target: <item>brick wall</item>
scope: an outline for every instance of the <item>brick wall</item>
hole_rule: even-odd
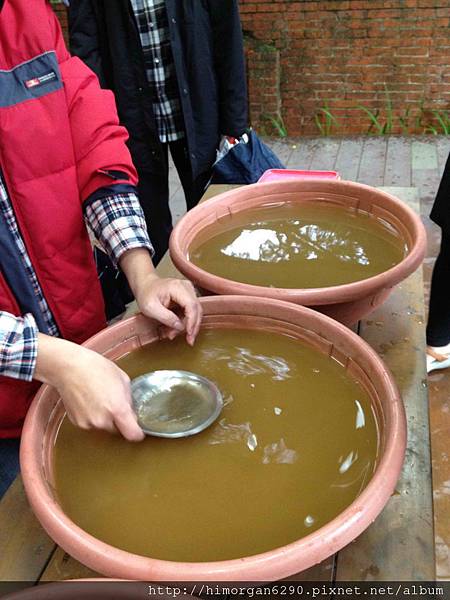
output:
[[[67,13],[67,9],[63,3],[56,0],[51,0],[53,8],[57,15],[60,21],[63,31],[66,42],[68,44],[68,32]]]
[[[440,133],[444,133],[434,110],[443,118],[448,110],[448,128],[450,132],[450,0],[240,0],[241,18],[245,37],[248,74],[250,112],[252,124],[263,133],[298,135],[319,135],[320,131],[340,135],[375,132],[384,126],[394,133],[419,133],[432,126]],[[63,4],[54,4],[55,8],[66,31],[66,13]],[[374,116],[376,123],[372,122],[367,110]]]
[[[317,120],[325,132],[340,134],[366,133],[371,125],[372,133],[385,126],[395,133],[421,132],[430,125],[443,132],[434,110],[439,111],[439,117],[445,118],[444,111],[450,111],[450,4],[448,0],[324,0],[320,1],[270,0],[240,0],[241,14],[247,49],[250,112],[253,125],[269,132],[285,129],[289,135],[318,135],[320,131]],[[376,125],[362,106],[376,116]],[[447,124],[450,133],[450,119]]]

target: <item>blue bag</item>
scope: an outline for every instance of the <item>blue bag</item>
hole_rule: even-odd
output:
[[[249,139],[247,143],[240,142],[231,148],[224,157],[214,164],[212,171],[212,178],[211,183],[216,184],[249,184],[256,183],[265,171],[269,169],[284,169],[285,167],[268,146],[261,141],[253,129],[250,129],[247,133]]]

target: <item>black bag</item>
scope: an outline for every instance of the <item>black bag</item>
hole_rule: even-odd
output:
[[[285,167],[269,147],[260,140],[254,130],[250,129],[247,133],[248,137],[248,142],[241,141],[230,149],[225,156],[215,163],[212,170],[212,178],[211,183],[216,184],[247,184],[256,183],[264,172],[269,169],[284,169]]]

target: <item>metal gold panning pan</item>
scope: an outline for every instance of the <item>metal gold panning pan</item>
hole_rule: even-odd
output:
[[[202,431],[214,422],[221,412],[223,405],[222,394],[215,384],[209,380],[197,374],[181,370],[157,370],[138,377],[132,380],[131,385],[133,404],[139,425],[146,434],[161,437],[174,438],[190,436]]]

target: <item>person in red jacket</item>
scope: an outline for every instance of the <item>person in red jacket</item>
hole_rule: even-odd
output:
[[[0,0],[0,496],[18,471],[18,439],[29,404],[41,382],[55,386],[60,393],[70,419],[78,426],[119,432],[131,442],[144,439],[132,409],[129,377],[114,364],[100,355],[79,345],[106,325],[104,307],[86,224],[90,227],[114,262],[125,274],[141,311],[162,323],[169,338],[185,331],[188,343],[193,344],[200,326],[201,309],[190,282],[159,278],[154,271],[151,258],[152,248],[136,193],[137,176],[126,145],[127,133],[119,124],[112,93],[101,89],[95,75],[77,58],[71,57],[66,49],[58,22],[47,0]],[[179,307],[180,317],[171,309]]]

